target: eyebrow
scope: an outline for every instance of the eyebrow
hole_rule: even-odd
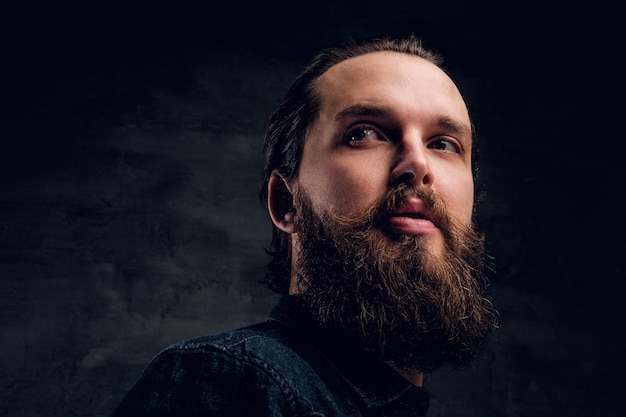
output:
[[[473,132],[471,125],[467,125],[463,123],[460,123],[448,117],[439,117],[437,120],[436,125],[446,130],[451,131],[457,134],[464,135],[472,136]]]
[[[358,104],[347,107],[337,114],[335,118],[337,121],[341,121],[345,119],[357,116],[372,116],[381,117],[386,115],[390,112],[383,107]]]
[[[356,104],[348,107],[337,113],[335,120],[340,121],[354,117],[370,116],[375,117],[384,117],[390,114],[391,110],[382,106],[377,106],[360,104]],[[454,133],[462,135],[467,135],[472,137],[473,133],[472,127],[463,123],[446,116],[442,116],[437,118],[435,125],[441,128]]]

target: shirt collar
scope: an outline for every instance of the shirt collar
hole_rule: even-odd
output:
[[[366,409],[391,406],[413,411],[419,416],[425,415],[429,404],[429,396],[426,388],[413,386],[397,372],[371,355],[357,348],[339,335],[330,333],[325,329],[320,327],[309,312],[307,307],[296,296],[282,296],[270,314],[269,319],[277,321],[288,327],[295,333],[307,340],[310,345],[328,359]]]

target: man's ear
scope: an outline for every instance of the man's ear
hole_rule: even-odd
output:
[[[294,216],[295,212],[293,208],[293,193],[284,177],[274,170],[271,175],[268,184],[268,208],[271,219],[275,226],[282,231],[290,234],[294,233]]]

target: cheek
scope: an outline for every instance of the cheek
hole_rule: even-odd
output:
[[[456,181],[448,181],[442,184],[436,190],[443,199],[450,213],[465,224],[469,225],[471,222],[474,204],[474,187],[473,178],[470,176],[461,178]]]
[[[334,160],[330,158],[325,164],[320,164],[313,170],[307,172],[308,179],[302,178],[301,182],[305,190],[312,199],[314,207],[323,211],[333,211],[340,214],[360,213],[369,206],[386,191],[387,179],[380,173],[367,167],[367,165]]]

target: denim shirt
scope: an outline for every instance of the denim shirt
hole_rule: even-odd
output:
[[[339,336],[332,336],[320,329],[294,296],[283,296],[264,322],[220,334],[192,339],[172,346],[159,353],[146,368],[137,382],[119,404],[111,417],[134,416],[280,416],[341,417],[424,416],[428,407],[429,396],[425,389],[411,384],[391,368],[365,353],[354,348]]]

